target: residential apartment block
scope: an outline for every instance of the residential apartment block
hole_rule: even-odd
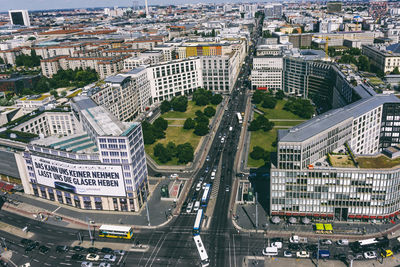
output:
[[[151,94],[153,102],[159,102],[164,100],[171,99],[176,96],[192,94],[194,90],[200,87],[203,87],[203,80],[201,64],[201,59],[198,57],[186,58],[188,59],[177,60],[153,66],[147,67],[148,78],[150,82]]]

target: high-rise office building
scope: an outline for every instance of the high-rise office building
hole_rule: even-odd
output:
[[[30,27],[30,22],[29,15],[27,10],[9,10],[9,15],[11,24],[14,25],[18,25]]]

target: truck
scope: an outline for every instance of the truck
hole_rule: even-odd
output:
[[[306,244],[308,241],[306,237],[300,237],[296,235],[292,235],[294,236],[290,237],[289,241],[290,243],[299,244]]]

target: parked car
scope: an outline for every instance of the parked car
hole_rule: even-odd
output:
[[[300,251],[296,252],[296,257],[299,258],[309,258],[310,256],[310,254],[306,251]]]
[[[43,245],[39,247],[39,252],[43,254],[47,254],[50,249],[51,248],[49,248],[46,246]]]
[[[85,261],[81,263],[81,267],[93,267],[93,264],[94,263]]]
[[[100,249],[93,247],[91,247],[87,249],[88,253],[93,254],[97,253],[99,250]]]
[[[375,251],[369,251],[364,253],[364,258],[367,259],[373,259],[377,258],[377,255]]]
[[[292,243],[299,244],[297,243],[302,243],[304,244],[308,242],[307,238],[305,237],[300,237],[296,235],[294,235],[290,237],[289,242]]]
[[[26,246],[34,242],[35,241],[33,241],[29,239],[24,238],[24,239],[21,240],[20,243],[25,246]]]
[[[322,239],[321,241],[320,239],[320,244],[323,245],[331,245],[332,243],[333,242],[329,239]]]
[[[341,246],[345,246],[349,245],[349,241],[346,239],[340,239],[342,240],[338,240],[337,243],[337,244]]]
[[[278,255],[278,248],[274,247],[266,247],[262,252],[263,255],[266,256],[274,256]]]
[[[85,248],[81,246],[74,246],[73,249],[75,251],[80,252],[85,250]]]
[[[85,257],[81,254],[76,253],[72,255],[71,258],[71,259],[76,261],[81,260],[85,259],[83,258]]]
[[[68,252],[70,249],[70,247],[65,245],[63,246],[64,245],[60,245],[56,247],[56,252],[59,253]]]
[[[384,249],[381,253],[381,256],[384,258],[388,257],[393,256],[393,254],[392,250],[388,249],[385,250]]]
[[[99,255],[91,253],[89,253],[88,255],[87,253],[86,260],[94,261],[98,261],[100,257],[99,256]]]
[[[104,256],[103,260],[106,260],[111,262],[115,262],[116,258],[116,256],[114,255],[108,254]]]
[[[107,262],[101,262],[99,265],[99,267],[111,267],[111,264]]]
[[[272,244],[271,242],[271,247],[277,247],[275,248],[281,249],[283,247],[283,243],[281,242],[273,242]]]
[[[101,250],[102,254],[103,253],[109,254],[114,252],[113,249],[107,247],[103,247]]]
[[[114,255],[118,255],[122,256],[125,255],[125,250],[114,250]]]
[[[284,257],[293,257],[293,255],[291,251],[284,251],[284,255],[283,253]]]

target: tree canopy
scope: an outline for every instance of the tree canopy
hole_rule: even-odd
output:
[[[40,61],[41,57],[36,55],[36,54],[35,50],[31,50],[31,55],[27,55],[23,54],[16,56],[15,62],[17,67],[18,66],[33,67],[40,66]]]
[[[261,129],[262,130],[265,132],[269,131],[270,130],[274,127],[274,123],[269,121],[266,117],[259,115],[261,116],[259,116],[251,122],[248,128],[249,131],[256,131]]]
[[[160,110],[162,114],[167,112],[171,110],[171,104],[168,100],[164,100],[161,104],[160,106]]]
[[[286,102],[284,106],[284,110],[287,110],[303,118],[307,119],[311,118],[314,113],[314,108],[311,103],[308,99],[292,98],[290,98],[288,102]]]
[[[173,110],[176,111],[181,112],[185,112],[187,109],[188,104],[188,100],[187,97],[183,96],[178,96],[180,97],[176,97],[171,100],[171,105]]]

